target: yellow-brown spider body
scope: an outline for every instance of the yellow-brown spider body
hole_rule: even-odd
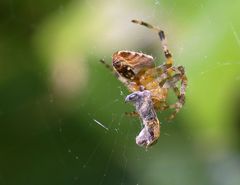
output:
[[[168,90],[169,89],[160,87],[159,82],[160,84],[160,75],[164,72],[162,72],[161,68],[156,68],[154,64],[153,58],[152,56],[137,52],[129,51],[119,51],[113,54],[113,68],[118,75],[117,75],[120,81],[124,83],[131,92],[139,91],[141,85],[142,86],[146,89],[150,91],[151,93],[152,100],[154,104],[154,108],[158,109],[159,110],[161,106],[161,102],[164,102],[167,97]]]

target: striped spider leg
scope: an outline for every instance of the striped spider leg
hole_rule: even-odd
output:
[[[150,24],[143,21],[137,20],[132,20],[132,22],[137,24],[142,25],[152,30],[157,32],[159,36],[161,43],[164,53],[166,60],[166,62],[164,66],[166,66],[168,68],[172,66],[173,64],[173,60],[172,55],[169,50],[167,44],[167,42],[164,31],[160,29],[157,27],[153,26]]]

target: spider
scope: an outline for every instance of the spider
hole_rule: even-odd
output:
[[[112,66],[106,64],[104,60],[100,60],[105,66],[113,71],[116,75],[119,80],[128,88],[130,92],[138,92],[142,88],[150,92],[151,96],[151,99],[154,110],[158,111],[162,111],[170,108],[175,109],[173,113],[168,117],[168,121],[169,120],[173,119],[183,106],[185,102],[185,93],[187,85],[187,78],[185,74],[184,66],[173,66],[173,59],[171,54],[168,48],[166,39],[164,31],[148,23],[142,21],[136,20],[132,20],[132,22],[146,27],[158,33],[163,50],[166,61],[162,64],[156,67],[152,56],[143,53],[131,51],[125,51],[125,50],[114,52],[112,59]],[[174,92],[177,97],[177,102],[169,106],[166,100],[167,100],[169,89],[173,89]],[[126,114],[133,116],[140,116],[144,121],[144,118],[140,115],[138,109],[137,111]],[[160,134],[159,132],[158,138]],[[150,143],[146,145],[150,145]]]
[[[173,119],[185,103],[185,92],[187,85],[187,78],[185,74],[184,66],[173,66],[173,60],[172,55],[168,49],[167,44],[166,38],[163,30],[160,29],[145,22],[137,20],[132,20],[133,23],[139,24],[144,26],[158,33],[164,53],[166,60],[166,62],[159,66],[155,67],[153,57],[139,52],[129,51],[119,51],[113,54],[112,66],[108,65],[102,59],[101,61],[108,68],[114,71],[118,79],[132,92],[138,91],[141,85],[152,93],[151,94],[153,103],[156,110],[164,110],[168,108],[175,108],[175,110],[169,118],[169,119]],[[168,93],[168,89],[173,89],[178,99],[176,103],[172,105],[167,105],[166,100]],[[179,88],[177,83],[180,81],[181,85]]]

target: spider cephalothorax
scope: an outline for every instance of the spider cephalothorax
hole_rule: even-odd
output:
[[[170,115],[169,119],[173,119],[185,103],[185,92],[187,84],[187,78],[185,74],[184,66],[173,66],[173,60],[172,55],[167,47],[167,43],[164,31],[145,22],[136,20],[132,20],[133,23],[139,24],[144,26],[157,32],[159,36],[163,50],[166,60],[162,65],[158,66],[154,65],[153,57],[149,55],[138,52],[130,51],[116,51],[113,55],[112,67],[101,60],[107,67],[112,69],[120,81],[128,88],[130,92],[137,92],[143,88],[150,93],[151,100],[154,111],[163,110],[171,108],[176,110]],[[175,104],[169,105],[166,100],[167,98],[169,89],[173,89],[178,99]],[[144,122],[144,118],[139,112],[136,107],[136,112],[131,113],[130,115],[138,115]],[[153,142],[144,142],[144,144],[138,144],[142,146],[147,146],[152,144]],[[147,134],[146,130],[142,130],[141,135]],[[155,138],[154,141],[158,138],[160,134],[155,134]],[[156,120],[153,124],[157,124]]]

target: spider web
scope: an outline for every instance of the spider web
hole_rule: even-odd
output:
[[[1,98],[0,105],[1,144],[0,161],[0,185],[50,184],[69,185],[91,184],[98,185],[179,185],[186,184],[203,185],[240,185],[240,125],[240,101],[240,26],[239,17],[240,1],[208,0],[142,0],[117,0],[51,1],[10,1],[0,1],[0,39]],[[124,99],[129,93],[117,79],[97,61],[103,57],[111,65],[111,54],[119,50],[130,50],[145,53],[154,56],[156,67],[164,62],[162,49],[157,34],[141,26],[131,24],[130,19],[139,19],[160,27],[166,34],[169,49],[173,55],[175,65],[184,65],[189,82],[186,94],[186,104],[174,120],[168,124],[164,119],[169,113],[161,112],[157,114],[161,125],[161,136],[157,144],[147,150],[135,144],[135,138],[143,127],[139,118],[126,117],[124,113],[134,110],[133,105],[124,103]],[[168,100],[174,101],[175,95]]]
[[[69,144],[68,137],[64,134],[65,130],[60,122],[59,127],[59,132],[65,147],[66,152],[68,152],[70,157],[74,159],[82,167],[81,172],[74,176],[74,180],[79,183],[81,183],[82,174],[84,174],[92,177],[90,174],[97,168],[98,172],[92,178],[96,178],[95,183],[100,185],[105,184],[143,184],[147,182],[145,173],[150,174],[152,184],[158,184],[158,182],[166,183],[173,182],[173,184],[179,184],[173,180],[165,179],[161,176],[161,180],[157,179],[158,174],[155,170],[159,168],[161,172],[165,171],[169,172],[172,171],[172,175],[174,174],[177,179],[181,179],[181,176],[186,176],[190,179],[183,179],[183,182],[194,182],[194,184],[202,184],[206,181],[202,181],[198,178],[191,178],[183,173],[177,171],[180,169],[189,173],[189,168],[193,168],[196,166],[194,157],[190,157],[187,161],[184,155],[191,156],[184,151],[195,153],[185,146],[181,149],[172,143],[172,145],[176,147],[175,150],[167,146],[170,143],[164,143],[164,141],[160,141],[161,148],[164,148],[165,152],[158,148],[159,149],[154,148],[146,152],[144,149],[136,147],[134,142],[135,138],[134,134],[137,135],[141,128],[141,123],[139,119],[126,118],[125,119],[124,110],[122,112],[111,110],[111,107],[116,107],[124,101],[124,98],[129,94],[127,94],[124,86],[118,86],[119,93],[116,98],[106,103],[92,111],[88,112],[88,117],[87,122],[89,129],[87,130],[98,130],[97,134],[93,131],[92,135],[96,134],[96,143],[90,143],[85,152],[85,155],[81,156],[81,151],[77,150],[75,145]],[[219,68],[224,68],[229,65],[239,67],[240,61],[225,61],[225,60],[206,68],[203,67],[200,76],[206,80],[205,76],[219,70]],[[142,15],[138,17],[143,17],[148,20],[155,19],[159,16],[159,7],[162,3],[162,1],[154,0],[151,6],[151,13],[145,16]],[[175,58],[181,59],[185,51],[188,46],[183,43],[176,43],[176,47],[178,48],[173,56]],[[162,135],[164,135],[170,140],[177,141],[171,133],[175,131],[174,130],[171,125],[167,125]],[[232,23],[230,25],[231,32],[239,47],[240,47],[240,41],[238,32]],[[174,13],[179,1],[173,1],[173,5],[168,12],[168,17],[172,17]],[[212,183],[216,181],[220,184],[224,184],[215,179],[221,171],[216,170],[217,166],[214,167],[213,180],[207,181]],[[111,117],[111,121],[102,119],[98,114],[104,114],[110,110],[112,111],[109,117]],[[185,142],[189,142],[193,138],[180,138],[184,141],[179,141],[179,146]],[[161,160],[161,156],[166,160],[166,156],[170,151],[172,160],[165,161]],[[195,6],[201,9],[205,8],[204,3],[198,4],[198,2]],[[208,55],[202,56],[203,63],[209,61]],[[111,89],[113,85],[109,83],[104,84],[106,89]],[[159,43],[156,53],[161,53],[161,47]],[[180,151],[182,153],[178,156],[172,154],[176,151]],[[240,80],[240,76],[236,75],[234,80],[238,81]],[[180,168],[176,167],[176,171],[173,169],[175,164],[182,167]],[[126,126],[126,119],[132,124]],[[100,156],[98,155],[103,152],[106,156]],[[189,86],[194,85],[191,79]],[[168,44],[171,52],[173,51],[172,47]],[[236,171],[240,170],[234,165],[233,165]],[[208,166],[209,173],[211,173],[211,167]],[[206,176],[203,171],[200,176]],[[121,6],[125,2],[118,2]],[[159,62],[155,62],[156,66],[160,64]],[[174,43],[171,38],[169,42]],[[157,58],[162,58],[159,54]],[[96,48],[94,52],[100,48]],[[193,51],[193,55],[197,54]],[[117,165],[120,169],[116,169]],[[171,37],[168,33],[168,38]],[[196,179],[200,181],[195,182]],[[171,170],[167,167],[170,166]]]

